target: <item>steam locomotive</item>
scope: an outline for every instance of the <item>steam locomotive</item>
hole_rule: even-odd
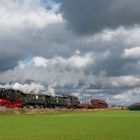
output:
[[[58,107],[73,108],[77,108],[79,104],[78,97],[72,96],[54,96],[54,97],[49,95],[41,94],[26,94],[18,90],[9,89],[5,89],[3,88],[1,89],[0,90],[0,106],[11,107],[24,107],[31,108],[29,107],[40,108],[54,108]]]

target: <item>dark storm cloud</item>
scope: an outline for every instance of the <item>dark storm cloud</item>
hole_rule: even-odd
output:
[[[93,33],[98,32],[104,29],[109,28],[116,28],[120,26],[128,26],[140,23],[140,15],[139,17],[140,9],[140,1],[138,0],[62,0],[62,9],[64,17],[67,21],[68,25],[73,28],[76,32],[83,33]]]
[[[17,60],[20,60],[18,59],[22,57],[14,56],[16,57],[12,56],[14,57],[9,57],[3,58],[5,57],[0,58],[0,72],[3,72],[16,66],[17,64]]]

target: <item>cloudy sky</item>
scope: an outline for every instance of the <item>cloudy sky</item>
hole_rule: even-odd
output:
[[[136,102],[140,101],[140,15],[140,0],[103,0],[105,1],[99,0],[0,0],[0,87],[4,87],[11,88],[20,89],[27,92],[44,92],[48,90],[48,86],[54,88],[57,94],[68,94],[77,95],[81,101],[88,100],[91,98],[99,98],[104,99],[111,104],[123,104],[127,105]]]

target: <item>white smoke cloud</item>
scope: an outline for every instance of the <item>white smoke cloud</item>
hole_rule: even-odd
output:
[[[24,83],[14,82],[16,83],[13,83],[9,84],[11,83],[3,84],[4,85],[0,84],[0,88],[10,89],[19,90],[25,93],[36,94],[45,94],[53,96],[55,96],[55,89],[50,85],[49,84],[47,89],[46,86],[42,84],[33,82],[31,83]]]
[[[55,96],[55,89],[51,86],[49,84],[47,94],[53,96]]]
[[[29,84],[25,83],[27,84],[23,84],[16,82],[12,84],[10,84],[0,85],[0,89],[1,88],[11,89],[9,88],[22,91],[26,93],[40,93],[45,90],[45,89],[44,85],[42,85],[38,83],[31,83]]]
[[[12,86],[13,89],[20,90],[26,93],[38,93],[44,90],[44,86],[40,84],[36,83],[26,84],[21,84],[16,82],[16,84],[15,82]]]
[[[72,96],[75,96],[79,98],[80,100],[82,97],[83,96],[79,93],[71,93]]]

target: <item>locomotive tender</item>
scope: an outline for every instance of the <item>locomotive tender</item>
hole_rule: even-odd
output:
[[[3,89],[5,88],[1,89],[0,90],[0,106],[11,107],[31,107],[31,106],[35,108],[54,108],[59,107],[64,108],[62,107],[69,108],[77,108],[79,104],[78,97],[72,96],[54,96],[54,97],[49,95],[41,94],[27,94],[22,92],[18,90],[8,89]]]

